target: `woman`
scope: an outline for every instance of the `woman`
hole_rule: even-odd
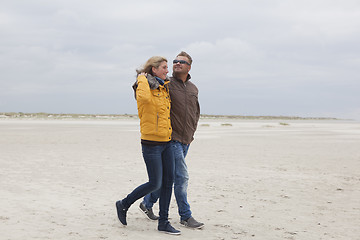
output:
[[[137,200],[154,191],[160,189],[158,230],[170,234],[180,234],[180,232],[172,227],[168,220],[168,213],[174,178],[174,158],[173,153],[170,148],[170,143],[172,130],[170,120],[170,98],[167,86],[168,82],[167,76],[168,70],[167,61],[165,57],[154,56],[147,61],[142,69],[137,70],[137,81],[134,87],[140,121],[141,139],[142,151],[147,170],[149,181],[139,186],[123,199],[116,202],[118,218],[123,225],[127,225],[126,218],[127,209]]]

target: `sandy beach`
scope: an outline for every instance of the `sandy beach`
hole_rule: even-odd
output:
[[[171,236],[157,232],[157,222],[148,221],[138,209],[139,200],[128,210],[128,227],[122,226],[116,216],[115,201],[122,198],[134,188],[148,179],[141,153],[139,123],[137,119],[110,120],[66,120],[0,119],[0,240],[68,239],[153,239],[259,239],[263,240],[282,239],[306,240],[333,239],[356,240],[360,238],[360,123],[354,121],[262,120],[201,119],[187,158],[190,175],[188,194],[194,217],[206,224],[202,230],[187,229],[180,225],[174,195],[170,207],[170,215],[173,226],[183,231],[181,236]]]

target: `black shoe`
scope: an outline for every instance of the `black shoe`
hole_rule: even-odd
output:
[[[127,211],[129,209],[124,208],[123,204],[122,206],[122,201],[120,200],[116,202],[117,214],[120,221],[123,225],[127,225],[126,217]]]
[[[190,219],[185,220],[181,220],[181,222],[180,223],[185,226],[189,228],[197,229],[201,229],[204,225],[205,224],[197,221],[192,217],[188,218]]]
[[[152,208],[148,209],[147,209],[143,203],[142,201],[139,206],[140,211],[145,214],[145,216],[151,220],[158,220],[159,218],[158,216],[154,215],[153,210],[152,212]]]
[[[166,224],[158,225],[158,230],[165,233],[173,235],[180,235],[181,233],[181,231],[177,230],[171,226],[171,225],[168,221]]]

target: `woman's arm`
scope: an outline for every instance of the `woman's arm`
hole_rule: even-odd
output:
[[[145,102],[149,102],[151,99],[151,94],[150,89],[147,78],[146,79],[145,73],[142,73],[138,75],[137,80],[138,86],[136,92],[136,97],[137,101]]]

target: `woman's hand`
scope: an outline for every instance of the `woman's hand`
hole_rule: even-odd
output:
[[[147,73],[143,72],[142,72],[138,74],[137,79],[137,84],[139,80],[140,75],[141,76],[143,76],[147,77]]]
[[[147,77],[147,73],[143,72],[142,72],[138,75],[142,75],[146,77]]]

